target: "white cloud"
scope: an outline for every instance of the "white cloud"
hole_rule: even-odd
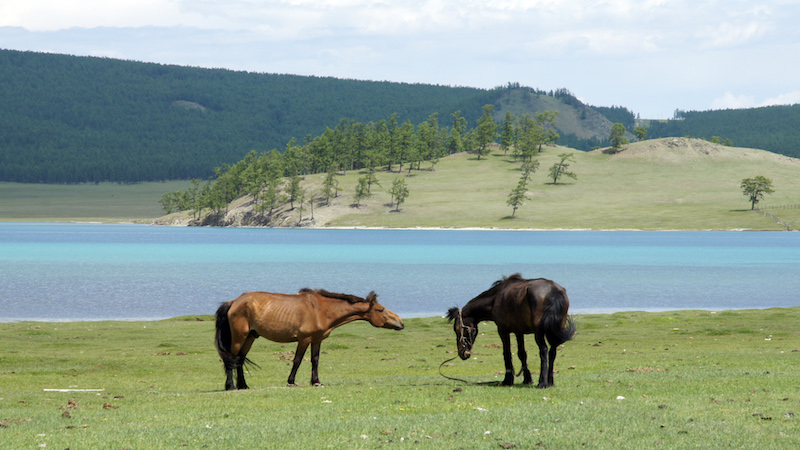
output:
[[[762,102],[760,106],[786,105],[790,105],[800,103],[800,90],[795,91],[781,94],[777,96],[767,99]]]
[[[736,109],[758,107],[780,105],[790,105],[800,103],[800,90],[786,92],[759,102],[753,95],[736,95],[728,91],[723,95],[713,100],[711,105],[711,109]]]
[[[698,37],[704,46],[713,48],[722,47],[731,47],[740,46],[761,38],[772,28],[769,24],[756,22],[751,22],[744,24],[724,23],[703,29],[698,33]]]
[[[165,26],[177,25],[174,18],[179,15],[178,2],[171,0],[78,0],[74,1],[52,0],[37,0],[15,1],[0,2],[0,26],[14,26],[33,31],[56,31],[75,27],[88,28],[105,26],[118,27]]]
[[[732,109],[747,108],[755,106],[756,103],[754,97],[749,95],[735,95],[730,92],[726,92],[724,95],[713,100],[711,106],[712,109]]]
[[[596,105],[624,105],[647,117],[670,116],[673,110],[756,106],[777,92],[787,92],[767,101],[784,102],[794,99],[800,62],[792,56],[800,53],[800,3],[796,0],[764,0],[756,6],[749,0],[446,0],[0,0],[0,48],[86,55],[103,55],[133,60],[252,71],[456,85],[489,88],[511,81],[546,90],[565,87]]]

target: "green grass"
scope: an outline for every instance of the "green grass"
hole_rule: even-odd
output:
[[[445,379],[438,374],[439,363],[456,355],[452,327],[441,318],[407,319],[405,331],[395,332],[356,322],[336,331],[323,343],[320,368],[324,388],[309,387],[310,362],[303,363],[297,378],[305,386],[285,388],[294,346],[257,339],[250,357],[262,367],[247,374],[251,390],[224,392],[222,366],[212,344],[213,326],[210,316],[151,322],[0,323],[0,435],[5,448],[172,448],[186,446],[193,448],[372,448],[409,445],[418,448],[684,448],[695,447],[796,448],[800,443],[800,329],[800,308],[738,311],[629,312],[604,315],[579,315],[577,338],[561,347],[556,364],[556,387],[544,391],[525,386],[503,387],[480,382],[497,382],[504,369],[494,325],[483,323],[472,360],[454,360],[443,367],[444,374],[471,380],[471,385]],[[68,388],[105,389],[99,392],[50,392],[43,389]],[[528,342],[529,355],[536,354],[534,343]],[[66,409],[73,397],[78,408]]]
[[[742,179],[760,174],[772,179],[776,192],[766,198],[769,204],[800,204],[800,162],[779,163],[771,158],[746,159],[717,157],[689,158],[678,161],[665,161],[649,158],[625,158],[593,153],[573,152],[576,160],[569,168],[577,174],[577,180],[567,178],[557,185],[552,185],[547,173],[560,154],[571,150],[550,147],[539,156],[540,166],[529,184],[529,200],[510,218],[512,210],[505,202],[519,178],[518,164],[498,152],[479,162],[473,155],[460,155],[441,160],[433,172],[414,172],[407,179],[410,194],[400,213],[388,213],[389,196],[382,192],[366,202],[368,207],[357,209],[330,224],[344,226],[530,228],[535,229],[560,229],[726,230],[731,229],[784,230],[773,220],[752,211],[739,186]],[[793,229],[800,228],[800,209],[784,209],[771,212],[789,223]],[[357,173],[340,178],[340,185],[347,193],[356,183]],[[380,173],[379,177],[383,186],[390,186],[396,174]]]
[[[188,188],[191,184],[187,181],[174,181],[172,182],[154,182],[135,184],[116,184],[112,183],[64,185],[28,184],[0,182],[0,221],[89,221],[104,222],[149,221],[164,214],[158,202],[165,192]]]

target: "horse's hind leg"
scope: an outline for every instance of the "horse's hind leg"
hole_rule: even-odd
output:
[[[233,372],[236,366],[236,358],[229,361],[223,361],[226,377],[225,390],[232,390],[236,389],[234,383],[233,376]]]
[[[311,343],[311,357],[312,371],[311,384],[314,386],[322,386],[319,377],[318,373],[319,357],[320,353],[321,341],[316,341]]]
[[[527,354],[525,348],[524,334],[518,333],[516,335],[517,340],[518,356],[522,365],[521,371],[523,375],[523,384],[532,384],[532,376],[527,364]]]
[[[538,388],[548,388],[552,383],[552,367],[548,368],[548,348],[545,340],[545,336],[541,333],[536,333],[535,335],[537,346],[538,344],[540,359],[540,371]]]
[[[246,383],[244,373],[244,364],[246,360],[246,356],[250,349],[257,335],[252,332],[248,334],[248,335],[240,349],[236,359],[236,364],[237,378],[236,385],[237,389],[248,389],[249,387]]]
[[[554,362],[556,358],[557,346],[551,343],[551,347],[549,351],[549,360],[548,381],[548,385],[553,387],[554,383]]]

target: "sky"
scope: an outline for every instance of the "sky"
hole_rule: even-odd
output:
[[[800,103],[800,0],[484,0],[273,0],[0,0],[0,48],[108,58],[253,72],[323,76],[352,79],[492,88],[511,82],[548,91],[565,87],[586,104],[597,106],[623,106],[644,118],[659,119],[671,118],[675,110],[709,110]]]

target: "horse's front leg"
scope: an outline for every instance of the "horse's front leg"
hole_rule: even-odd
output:
[[[289,377],[287,381],[288,386],[295,386],[295,380],[297,371],[299,367],[302,362],[304,355],[309,345],[310,340],[300,340],[297,347],[293,362],[293,365]]]
[[[498,330],[503,346],[503,354],[505,366],[505,376],[502,385],[513,385],[514,381],[514,371],[510,345],[510,332],[502,331]]]
[[[540,369],[539,383],[536,388],[546,388],[550,386],[550,383],[548,383],[548,348],[546,343],[544,333],[535,333],[536,342],[539,348],[540,362],[541,360]]]
[[[319,359],[320,355],[321,341],[315,341],[311,343],[311,357],[312,371],[311,384],[314,386],[322,386],[322,385],[319,379],[318,371]]]
[[[525,348],[524,334],[520,333],[516,333],[518,352],[518,356],[522,364],[523,384],[532,384],[532,376],[529,369],[527,365],[527,354]]]

